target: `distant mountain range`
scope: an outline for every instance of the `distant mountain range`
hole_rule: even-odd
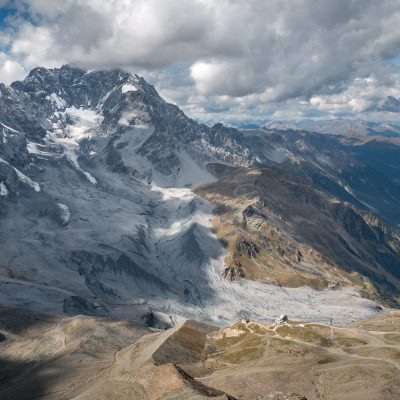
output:
[[[274,120],[267,123],[264,126],[269,129],[281,129],[285,130],[290,129],[306,130],[306,131],[337,135],[359,135],[393,137],[400,137],[400,124],[392,123],[380,123],[362,120],[360,119],[339,119],[325,120],[304,119],[302,120]]]
[[[288,130],[302,130],[310,132],[315,132],[325,134],[355,136],[380,136],[388,138],[400,138],[400,124],[394,121],[388,122],[376,122],[359,119],[344,118],[326,119],[319,119],[305,118],[298,120],[291,119],[285,120],[256,120],[248,122],[233,120],[223,121],[224,125],[234,128],[241,129],[259,129],[263,127],[267,129]],[[214,120],[208,120],[204,122],[207,126],[211,126],[219,122]],[[388,98],[385,104],[397,104],[398,100]]]

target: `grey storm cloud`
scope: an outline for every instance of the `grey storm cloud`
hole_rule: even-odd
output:
[[[167,80],[175,87],[163,85],[166,93],[173,99],[178,97],[205,105],[205,96],[233,107],[256,108],[260,104],[282,102],[301,97],[309,101],[313,98],[313,106],[328,110],[341,102],[352,102],[354,110],[370,109],[383,96],[399,97],[397,84],[399,68],[388,61],[400,54],[400,4],[398,0],[287,0],[217,0],[109,0],[19,0],[12,2],[21,12],[10,20],[9,29],[1,33],[0,40],[8,43],[9,51],[0,56],[0,65],[9,62],[17,63],[26,70],[36,65],[55,66],[68,62],[87,67],[123,67],[165,80],[169,70],[175,78]],[[186,66],[184,71],[173,72],[176,64]],[[367,89],[363,91],[359,79],[367,81]],[[361,98],[352,98],[353,85],[355,94]],[[227,100],[226,97],[240,100]]]

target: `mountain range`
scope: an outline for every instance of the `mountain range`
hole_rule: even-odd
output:
[[[267,322],[281,313],[308,320],[346,322],[375,315],[385,307],[397,307],[400,293],[400,148],[397,142],[385,137],[325,134],[275,125],[251,129],[237,129],[218,124],[208,127],[189,118],[175,105],[167,103],[144,78],[119,70],[86,70],[67,65],[57,69],[36,68],[22,81],[0,86],[0,304],[58,315],[110,316],[137,320],[154,327],[167,327],[177,324],[182,317],[224,325],[246,316]]]
[[[268,122],[264,126],[269,129],[288,129],[303,130],[325,134],[340,135],[348,135],[352,136],[356,135],[361,136],[365,135],[370,136],[380,136],[390,138],[399,138],[400,134],[400,128],[398,124],[394,122],[378,122],[359,119],[348,119],[344,118],[326,119],[321,119],[319,120],[307,118],[302,120],[273,120]],[[392,102],[396,100],[395,98]]]

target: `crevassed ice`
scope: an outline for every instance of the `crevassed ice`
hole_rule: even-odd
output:
[[[84,174],[84,175],[92,184],[96,184],[97,180],[88,172],[83,170],[80,166],[78,160],[79,143],[82,139],[92,137],[93,134],[92,129],[101,124],[103,117],[99,115],[96,111],[88,109],[70,107],[65,110],[65,112],[60,114],[60,118],[67,116],[72,120],[72,124],[68,124],[64,129],[56,123],[54,126],[55,130],[47,133],[46,140],[49,142],[62,146],[63,152],[67,158],[73,165],[77,169]]]

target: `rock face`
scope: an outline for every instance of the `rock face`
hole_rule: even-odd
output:
[[[139,320],[150,309],[160,313],[169,321],[179,315],[218,322],[230,321],[243,314],[264,318],[279,314],[283,307],[290,315],[322,317],[327,311],[318,307],[322,301],[337,320],[373,314],[373,304],[361,298],[352,290],[320,292],[304,287],[288,292],[277,292],[275,286],[240,278],[247,277],[240,263],[232,263],[227,275],[234,280],[230,283],[221,275],[227,250],[210,229],[211,205],[188,189],[194,185],[215,182],[219,176],[235,171],[268,170],[303,185],[288,185],[289,192],[324,213],[320,192],[338,203],[336,213],[346,231],[356,238],[362,248],[372,242],[390,242],[394,250],[378,252],[376,256],[385,267],[385,282],[390,282],[398,269],[398,234],[395,226],[390,228],[380,219],[389,220],[395,225],[400,223],[400,177],[398,163],[399,147],[388,142],[376,143],[294,131],[258,130],[237,130],[218,124],[210,128],[191,120],[176,106],[165,102],[153,87],[142,78],[119,70],[105,71],[85,71],[68,65],[58,69],[37,68],[23,81],[0,87],[0,303],[55,313],[125,316]],[[269,207],[261,198],[259,203],[250,203],[241,216],[249,225],[264,218]],[[265,245],[244,237],[235,250],[256,262]],[[349,295],[356,297],[348,308],[342,307]],[[356,212],[342,206],[345,201],[355,206]],[[281,197],[281,213],[285,213],[285,198]],[[369,212],[369,218],[361,219],[360,211]],[[245,203],[247,194],[234,195]],[[263,187],[265,191],[278,189]]]

